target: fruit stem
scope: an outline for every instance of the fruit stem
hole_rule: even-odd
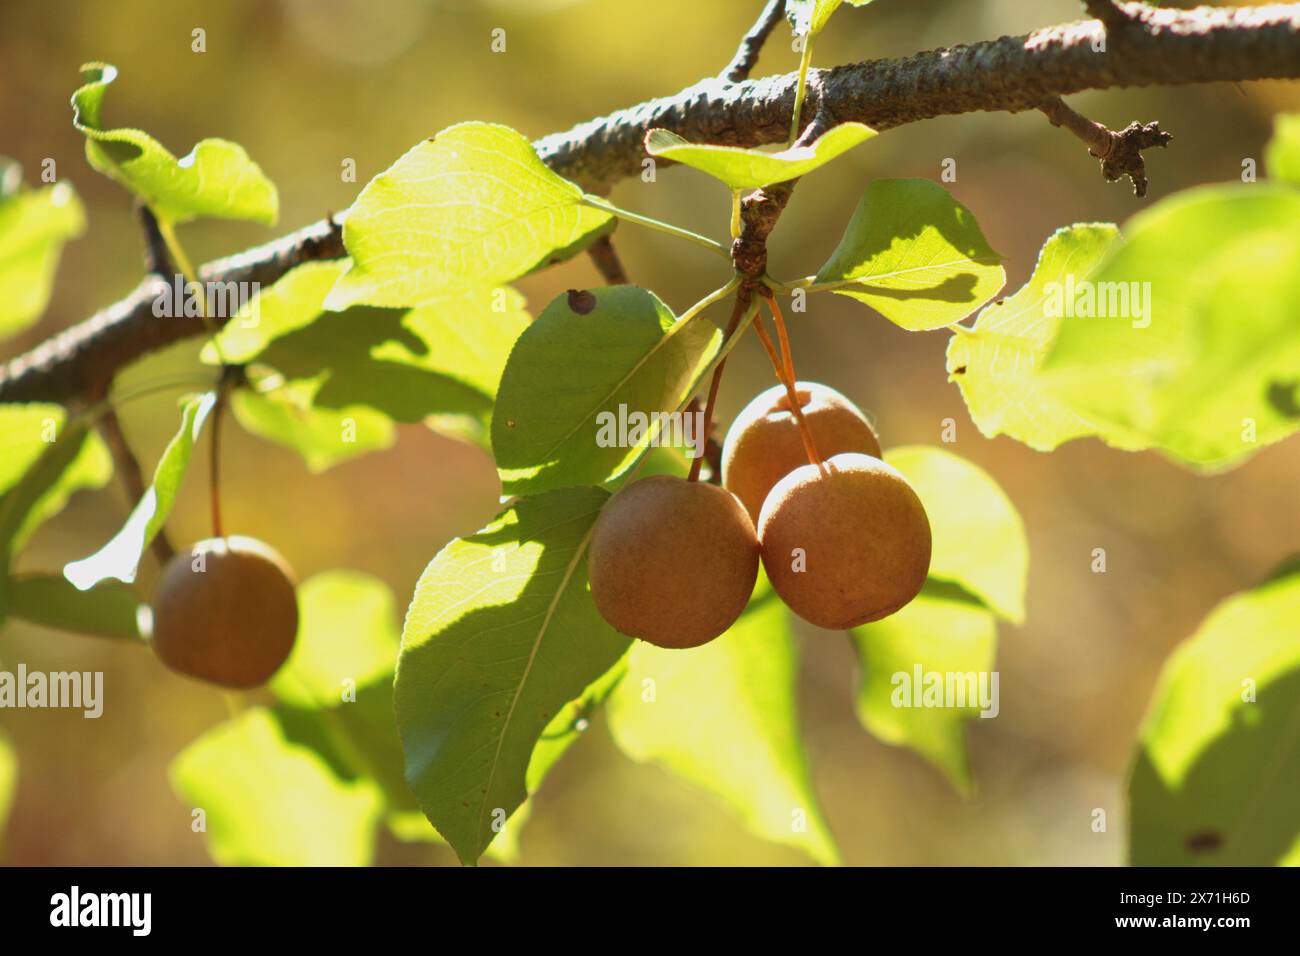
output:
[[[760,317],[756,316],[754,324],[756,332],[772,363],[778,381],[784,386],[810,463],[817,465],[822,465],[822,458],[818,452],[809,427],[804,419],[796,387],[796,380],[787,372],[767,331]]]
[[[220,498],[220,429],[226,397],[226,390],[224,384],[219,388],[212,414],[210,457],[210,496],[212,531],[214,539],[224,537],[223,531]]]
[[[787,378],[792,388],[797,380],[794,370],[788,333],[782,312],[774,296],[768,291],[764,296],[773,315]]]
[[[714,410],[722,376],[726,363],[727,355],[724,351],[723,356],[714,369],[710,384],[704,412],[703,424],[700,434],[700,441],[706,441],[711,432]],[[724,335],[722,348],[726,349],[741,322],[742,317],[750,310],[758,307],[742,289],[737,295],[733,311]],[[702,454],[693,459],[687,480],[691,482],[697,482],[705,456]]]

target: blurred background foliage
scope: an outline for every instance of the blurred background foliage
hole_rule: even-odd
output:
[[[974,796],[963,801],[929,763],[867,736],[854,717],[856,664],[850,643],[796,624],[802,654],[801,711],[814,785],[847,864],[1118,864],[1124,859],[1123,782],[1159,666],[1221,598],[1258,583],[1300,538],[1295,479],[1300,442],[1282,442],[1230,473],[1201,478],[1152,453],[1126,454],[1083,439],[1046,456],[1008,439],[981,439],[943,368],[947,334],[906,333],[842,297],[822,296],[791,325],[800,376],[831,383],[875,416],[885,447],[938,443],[945,418],[956,420],[956,452],[988,469],[1020,509],[1032,552],[1025,626],[1000,627],[1001,715],[968,731]],[[415,143],[455,121],[503,121],[533,138],[650,97],[671,93],[723,67],[760,6],[757,0],[636,4],[620,0],[265,0],[121,0],[111,5],[42,0],[0,5],[0,153],[18,159],[31,185],[49,156],[86,205],[87,233],[66,247],[50,309],[3,353],[15,355],[131,290],[141,274],[141,243],[126,194],[88,168],[68,104],[82,62],[105,59],[121,68],[106,120],[148,130],[179,156],[205,135],[238,140],[280,188],[280,225],[204,222],[181,229],[194,260],[224,255],[345,208],[363,184]],[[945,158],[957,161],[952,194],[972,211],[1007,265],[1009,292],[1027,280],[1043,240],[1062,223],[1123,220],[1144,206],[1189,185],[1239,179],[1243,159],[1261,160],[1273,113],[1300,108],[1296,84],[1255,83],[1088,93],[1071,103],[1111,127],[1156,119],[1176,137],[1170,149],[1149,153],[1150,197],[1137,201],[1126,183],[1106,184],[1080,144],[1035,113],[955,116],[892,130],[801,184],[771,244],[774,275],[807,275],[831,251],[864,184],[873,177],[938,177]],[[20,764],[3,861],[14,864],[201,864],[211,859],[167,776],[172,759],[193,739],[229,716],[224,695],[168,673],[139,648],[7,623],[0,647],[0,666],[105,671],[106,711],[97,721],[73,711],[5,711],[0,721]],[[427,560],[451,537],[478,529],[497,511],[497,474],[481,449],[405,425],[394,447],[313,476],[293,452],[244,435],[228,423],[224,461],[227,526],[272,542],[305,578],[330,569],[357,569],[388,584],[401,610]],[[721,802],[660,770],[621,757],[599,715],[531,804],[518,859],[527,864],[805,864],[803,853],[753,837]],[[1075,0],[883,0],[862,11],[846,8],[816,46],[820,66],[991,38],[1079,17]],[[717,264],[689,245],[624,226],[617,241],[631,276],[680,310],[717,284]],[[109,539],[129,506],[117,483],[76,497],[22,555],[17,570],[53,569]],[[612,196],[620,205],[717,236],[726,232],[726,200],[705,176],[673,169],[651,184],[627,181]],[[124,425],[148,470],[177,425],[176,405],[166,394],[127,406]],[[758,346],[741,343],[719,398],[723,424],[772,378]],[[534,315],[562,290],[600,281],[582,258],[518,283]],[[184,486],[168,530],[178,546],[206,535],[205,487],[197,471]],[[430,843],[402,844],[381,831],[375,859],[383,863],[455,863],[450,851]],[[193,366],[200,343],[189,342],[131,368],[122,385]],[[764,53],[755,75],[793,70],[798,61],[783,27]],[[275,734],[274,721],[254,710],[242,729],[257,740]],[[491,30],[506,29],[507,52],[491,52]],[[1108,551],[1106,574],[1089,569],[1096,547]],[[206,53],[190,52],[194,28],[206,29]],[[1092,832],[1093,808],[1106,810],[1107,832]],[[356,160],[357,183],[341,181],[344,160]]]

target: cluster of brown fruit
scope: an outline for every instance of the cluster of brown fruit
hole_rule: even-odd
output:
[[[589,557],[589,580],[595,604],[606,621],[620,632],[669,649],[701,646],[724,633],[745,609],[755,585],[760,558],[775,591],[796,614],[826,629],[845,629],[886,617],[910,602],[925,583],[931,558],[931,532],[924,506],[903,475],[882,461],[878,438],[863,413],[839,392],[817,383],[796,382],[795,391],[806,432],[802,431],[786,387],[779,385],[757,396],[735,420],[723,443],[721,486],[660,474],[633,482],[617,493],[602,510],[594,530]],[[810,463],[809,441],[822,460]]]
[[[298,610],[293,575],[284,559],[268,545],[246,536],[208,538],[168,561],[154,589],[152,601],[153,621],[152,646],[162,662],[172,670],[228,688],[246,689],[262,685],[285,663],[293,647],[298,629]]]

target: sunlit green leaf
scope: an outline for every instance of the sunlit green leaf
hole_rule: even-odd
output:
[[[1013,623],[1024,623],[1024,599],[1029,558],[1025,529],[1015,507],[994,479],[980,467],[946,450],[928,446],[907,446],[889,450],[884,459],[903,473],[926,507],[932,534],[931,578],[956,583],[977,596],[991,610]]]
[[[650,415],[675,411],[689,396],[699,375],[718,349],[722,334],[701,313],[681,323],[654,294],[630,285],[592,289],[593,305],[581,314],[574,311],[571,297],[560,295],[520,337],[503,374],[493,419],[492,443],[505,494],[529,494],[556,488],[601,483],[624,474],[660,435],[664,419]],[[647,418],[638,441],[634,431],[633,413]],[[628,421],[627,435],[620,435],[619,422]]]
[[[931,580],[916,599],[892,616],[850,632],[862,667],[856,708],[863,725],[880,740],[914,750],[935,765],[961,794],[970,794],[972,786],[964,738],[964,723],[984,712],[994,717],[1000,705],[993,669],[996,643],[995,617],[961,587]]]
[[[1229,865],[1233,866],[1300,865],[1300,709],[1300,646],[1295,629],[1300,617],[1300,565],[1295,564],[1259,588],[1232,597],[1220,604],[1165,665],[1144,723],[1129,786],[1131,863],[1141,866]]]
[[[87,137],[86,154],[91,166],[118,182],[146,202],[160,221],[179,224],[199,217],[250,220],[272,225],[278,216],[278,195],[275,187],[240,145],[221,139],[205,139],[179,160],[149,134],[132,128],[105,129],[102,120],[102,104],[106,89],[118,77],[116,67],[102,63],[87,63],[80,69],[86,83],[73,94],[74,126]]]
[[[1279,114],[1275,119],[1275,131],[1266,151],[1266,169],[1270,178],[1284,180],[1300,186],[1300,113]]]
[[[9,570],[13,556],[22,548],[34,530],[62,509],[73,492],[82,488],[103,486],[112,474],[111,459],[100,438],[78,420],[64,425],[65,411],[57,405],[0,405],[0,490],[0,598],[0,622],[8,611]]]
[[[628,674],[615,691],[609,703],[610,726],[617,744],[634,760],[656,762],[722,798],[739,812],[749,829],[761,837],[799,848],[822,864],[838,864],[838,852],[817,804],[799,731],[796,694],[797,656],[785,609],[770,590],[760,596],[725,635],[693,651],[664,650],[640,641],[631,649]]]
[[[0,338],[11,336],[33,324],[46,308],[63,245],[67,240],[80,236],[85,230],[85,216],[81,202],[69,184],[60,183],[35,190],[21,190],[0,200]]]
[[[831,16],[844,0],[787,0],[786,13],[794,34],[800,36],[811,34],[815,37],[825,26]],[[861,7],[871,2],[871,0],[847,0],[852,6]]]
[[[0,734],[0,854],[4,852],[5,838],[9,817],[17,787],[18,771],[17,755],[5,737]]]
[[[189,463],[193,448],[216,401],[215,392],[188,399],[182,410],[181,427],[161,455],[153,480],[119,532],[97,552],[86,558],[65,565],[64,574],[78,589],[85,590],[106,579],[114,578],[125,583],[133,582],[144,551],[162,527],[170,511]]]
[[[271,342],[312,323],[324,310],[324,300],[336,281],[348,268],[347,260],[325,260],[298,265],[268,287],[261,289],[244,303],[221,329],[214,340],[204,345],[201,359],[210,364],[220,364],[223,357],[229,363],[246,363],[258,357]]]
[[[532,753],[526,774],[526,788],[529,794],[536,793],[548,773],[569,748],[589,730],[594,716],[626,673],[626,655],[590,685],[581,695],[561,708],[542,732]],[[520,839],[531,813],[532,800],[525,800],[498,829],[498,817],[493,822],[495,833],[483,856],[504,863],[517,863],[521,852]],[[388,823],[390,830],[404,842],[427,842],[448,845],[421,810],[406,811],[398,809],[389,814]]]
[[[1112,223],[1076,224],[1056,231],[1044,244],[1031,280],[1017,292],[984,308],[971,329],[954,326],[946,357],[950,379],[958,384],[974,422],[987,438],[1005,434],[1041,451],[1049,451],[1069,440],[1098,433],[1107,443],[1126,448],[1140,447],[1142,443],[1126,437],[1121,429],[1087,418],[1058,397],[1037,370],[1061,326],[1065,291],[1082,285],[1119,241],[1119,231]]]
[[[1177,194],[1134,217],[1124,230],[1125,240],[1084,287],[1066,301],[1067,312],[1054,345],[1041,366],[1056,393],[1091,419],[1097,419],[1185,463],[1202,467],[1226,467],[1300,429],[1300,336],[1297,332],[1295,304],[1300,299],[1300,192],[1287,186],[1259,183],[1200,188]]]
[[[306,580],[298,587],[299,631],[291,657],[272,680],[270,688],[282,702],[305,708],[339,705],[346,689],[354,690],[393,673],[400,639],[396,610],[391,593],[382,581],[354,571],[329,571]]]
[[[800,177],[831,161],[855,146],[875,135],[875,131],[860,123],[846,122],[832,128],[808,145],[790,148],[777,152],[717,145],[693,144],[667,129],[651,129],[646,137],[646,150],[650,155],[682,163],[702,171],[720,180],[733,190],[751,190]]]
[[[525,800],[531,754],[556,715],[618,661],[630,643],[601,620],[588,592],[586,554],[594,522],[608,494],[596,488],[576,488],[519,500],[482,531],[451,542],[433,560],[420,578],[406,618],[396,683],[396,716],[406,755],[407,778],[428,817],[466,863],[474,863],[495,834],[493,824],[504,821]]]
[[[194,810],[203,810],[207,844],[215,861],[227,865],[318,866],[356,866],[369,864],[373,857],[376,829],[382,810],[382,797],[377,787],[369,778],[343,779],[311,748],[290,742],[278,714],[257,707],[208,732],[189,745],[171,765],[170,776],[177,794]]]
[[[421,305],[457,286],[489,287],[506,283],[561,255],[575,254],[610,223],[610,214],[583,204],[583,191],[543,165],[528,139],[506,126],[475,122],[456,125],[417,145],[367,185],[345,217],[343,234],[353,264],[329,296],[328,308],[339,309],[355,304],[404,307]]]
[[[9,583],[9,612],[12,616],[46,627],[121,640],[141,640],[139,617],[142,607],[141,599],[130,586],[110,583],[84,591],[79,590],[63,577],[55,575],[28,574],[16,576]]]
[[[583,692],[560,709],[543,731],[529,761],[526,779],[529,794],[536,792],[546,775],[564,754],[589,728],[594,715],[602,707],[627,675],[627,654],[591,683]]]
[[[320,473],[348,459],[374,451],[391,447],[395,440],[395,427],[389,417],[366,406],[354,406],[337,409],[320,407],[314,400],[322,385],[316,381],[291,382],[266,394],[243,390],[236,391],[231,398],[232,409],[241,426],[251,433],[293,449],[299,453],[311,472]]]
[[[222,331],[221,353],[227,360],[270,365],[289,381],[287,387],[270,392],[264,399],[243,399],[244,423],[251,431],[298,449],[317,471],[357,454],[391,445],[394,435],[391,421],[424,422],[436,431],[486,445],[494,395],[510,350],[529,321],[522,296],[511,288],[464,288],[437,293],[424,307],[407,310],[355,307],[340,313],[323,312],[323,297],[347,264],[337,262],[302,265],[252,300]],[[204,361],[220,362],[215,346],[204,349]]]
[[[945,327],[963,319],[993,297],[1006,281],[1000,256],[990,248],[973,216],[938,184],[922,179],[877,180],[867,188],[837,249],[815,277],[813,288],[828,288],[861,301],[905,329],[916,331]]]

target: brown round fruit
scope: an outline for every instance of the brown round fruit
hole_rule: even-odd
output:
[[[776,591],[793,611],[811,623],[827,629],[846,629],[888,616],[913,600],[927,578],[931,555],[931,530],[922,502],[900,472],[874,457],[850,453],[831,457],[821,466],[805,465],[788,474],[773,489],[762,509],[759,526],[763,565]]]
[[[164,664],[173,670],[229,688],[244,689],[264,684],[290,656],[298,626],[298,612],[293,575],[284,559],[266,544],[248,537],[232,536],[205,540],[172,558],[164,569],[153,593],[153,648]]]
[[[759,551],[753,524],[738,500],[722,487],[661,474],[636,481],[617,493],[604,507],[594,528],[589,557],[589,577],[593,599],[603,618],[618,631],[665,648],[688,648],[702,645],[724,633],[742,613],[752,593],[757,575]]]
[[[744,503],[752,520],[757,523],[764,501],[775,484],[796,468],[808,464],[808,457],[785,387],[778,385],[758,395],[738,415],[725,437],[722,461],[722,483]],[[881,450],[877,436],[862,412],[839,392],[816,382],[796,382],[796,394],[819,455],[824,459],[846,452],[854,452],[879,457]]]

